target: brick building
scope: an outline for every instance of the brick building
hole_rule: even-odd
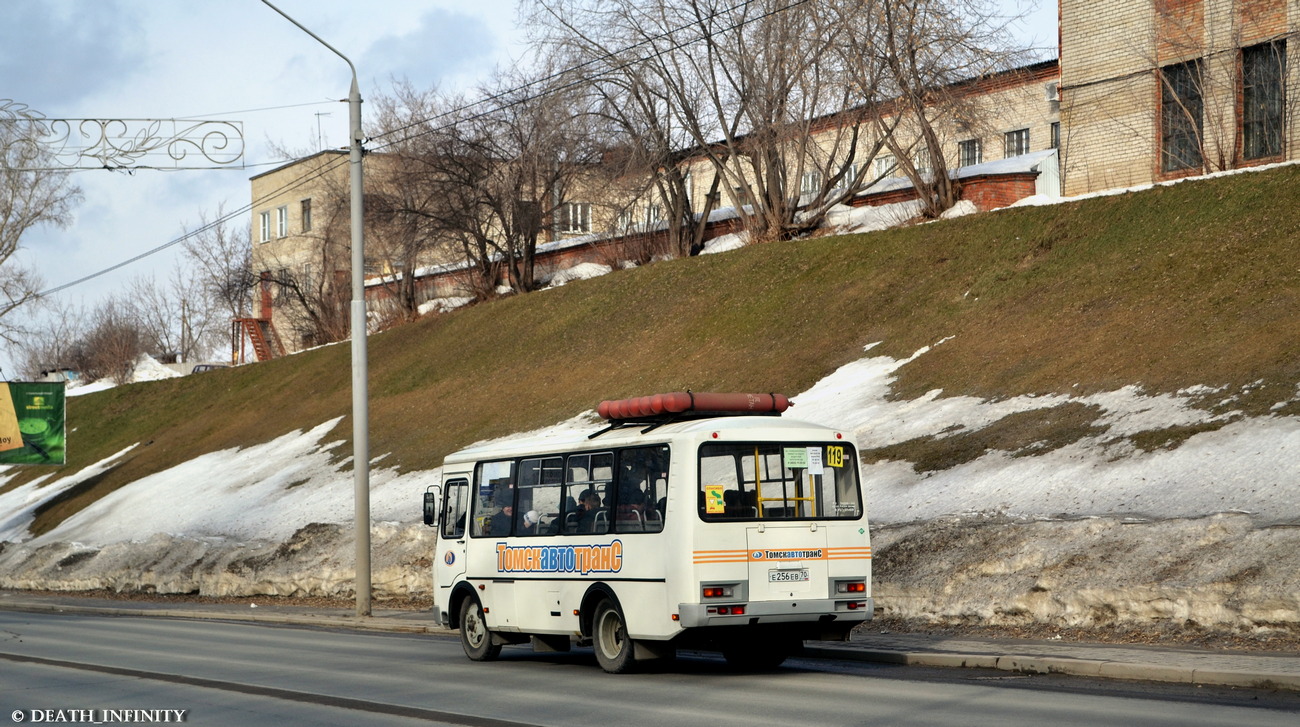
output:
[[[1059,0],[1062,140],[1062,171],[1065,195],[1145,183],[1294,158],[1295,141],[1287,90],[1295,85],[1294,43],[1288,43],[1300,16],[1300,4],[1278,0]]]

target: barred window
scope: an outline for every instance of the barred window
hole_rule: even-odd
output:
[[[1242,49],[1242,129],[1243,155],[1246,160],[1282,155],[1284,113],[1285,41],[1277,41]]]
[[[958,159],[960,167],[970,166],[982,163],[982,145],[979,139],[971,139],[958,142]]]
[[[1161,68],[1161,169],[1165,172],[1200,168],[1203,162],[1200,144],[1203,130],[1202,70],[1200,61],[1196,60]]]
[[[563,205],[560,209],[560,231],[564,233],[583,233],[590,232],[591,226],[591,204],[583,202],[571,202]]]

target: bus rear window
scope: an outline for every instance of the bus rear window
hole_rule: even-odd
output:
[[[705,521],[762,520],[857,519],[863,514],[857,477],[856,454],[850,445],[840,444],[770,443],[750,444],[706,444],[701,446],[699,458],[699,514]]]

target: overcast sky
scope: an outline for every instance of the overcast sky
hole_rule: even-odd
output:
[[[246,147],[243,168],[200,171],[77,172],[74,178],[86,195],[68,228],[38,228],[24,238],[22,258],[40,269],[49,289],[118,264],[177,238],[203,215],[214,216],[219,204],[232,211],[250,203],[248,179],[282,162],[269,148],[275,142],[295,149],[344,146],[347,136],[346,94],[351,77],[343,61],[257,0],[3,0],[0,16],[0,97],[20,101],[52,118],[198,118],[242,121]],[[358,69],[363,98],[386,89],[392,79],[407,78],[417,86],[467,87],[521,52],[514,23],[516,0],[272,0],[275,4],[353,60]],[[60,300],[88,306],[126,287],[132,279],[153,274],[164,278],[175,262],[170,252],[153,256],[57,294]],[[1001,1],[1007,13],[1026,12],[1022,37],[1055,53],[1056,1]],[[15,375],[6,356],[0,356],[7,378]]]

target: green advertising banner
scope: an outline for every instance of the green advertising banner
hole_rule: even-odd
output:
[[[63,465],[65,461],[65,382],[0,382],[0,464],[36,464]]]

